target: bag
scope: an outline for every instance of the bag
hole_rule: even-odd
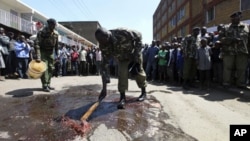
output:
[[[78,54],[77,52],[73,52],[71,55],[71,59],[72,61],[76,61],[77,60],[79,55]]]

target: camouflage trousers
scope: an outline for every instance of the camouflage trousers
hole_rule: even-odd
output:
[[[127,61],[119,61],[118,64],[118,91],[121,93],[126,92],[124,91],[128,90],[128,77],[129,75],[128,66],[130,62],[129,60]],[[142,63],[140,63],[140,70],[137,75],[134,76],[134,77],[139,88],[143,88],[147,86],[146,79],[146,75],[143,68]],[[142,62],[142,60],[138,61],[141,62]]]
[[[228,85],[232,83],[232,81],[230,80],[236,79],[236,82],[235,82],[237,86],[245,86],[245,75],[248,61],[248,57],[247,54],[240,54],[238,55],[223,55],[223,83],[224,85]],[[232,77],[233,75],[233,79]],[[234,72],[236,73],[233,73]]]
[[[188,81],[189,79],[189,81],[193,81],[195,77],[197,72],[197,68],[196,61],[194,58],[184,58],[184,62],[183,73],[183,77],[184,81]]]
[[[44,73],[41,77],[42,86],[44,87],[46,86],[50,86],[51,80],[52,74],[53,76],[54,64],[54,56],[53,52],[45,52],[41,51],[41,60],[45,62],[47,67],[46,71]]]

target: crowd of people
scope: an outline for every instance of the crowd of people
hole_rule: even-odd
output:
[[[207,27],[195,27],[192,29],[192,33],[184,37],[174,37],[171,41],[163,42],[154,39],[150,45],[144,44],[141,51],[143,59],[142,66],[145,71],[147,81],[166,83],[172,82],[177,85],[181,85],[185,89],[189,89],[197,86],[195,82],[199,82],[199,87],[202,89],[208,89],[211,87],[211,83],[217,83],[226,87],[234,85],[240,88],[246,88],[246,86],[250,84],[249,39],[249,25],[241,22],[241,12],[235,12],[230,16],[231,20],[231,24],[218,24],[216,32],[207,32]],[[100,75],[101,64],[102,60],[102,51],[97,47],[88,48],[83,46],[69,45],[62,43],[58,43],[58,52],[54,56],[55,61],[54,65],[53,76],[57,77],[62,76],[75,75],[79,76],[96,75]],[[34,47],[34,41],[22,35],[20,35],[14,40],[14,33],[10,32],[6,34],[1,26],[0,31],[1,50],[0,57],[0,79],[2,82],[5,78],[16,79],[20,78],[27,79],[28,77],[26,73],[29,61],[37,57]],[[109,61],[109,71],[111,76],[118,77],[118,62],[113,57]]]
[[[250,46],[249,25],[244,23],[240,22],[241,16],[241,12],[236,12],[230,15],[231,20],[231,24],[218,24],[216,32],[207,32],[207,28],[205,26],[201,27],[195,27],[192,29],[192,33],[184,37],[174,37],[171,41],[160,44],[160,41],[153,41],[149,47],[147,43],[142,51],[144,58],[144,68],[147,72],[147,81],[172,82],[175,84],[180,85],[186,90],[195,87],[199,87],[202,89],[211,89],[211,83],[221,85],[227,88],[233,86],[240,88],[246,88],[250,83],[250,63],[249,56]],[[200,82],[198,86],[196,82]]]
[[[35,47],[34,40],[24,36],[25,35],[16,35],[12,32],[5,33],[5,29],[1,26],[0,31],[0,81],[4,81],[6,79],[29,79],[26,73],[28,69],[28,65],[31,60],[37,59],[37,55]],[[95,47],[91,48],[83,46],[69,45],[62,43],[58,43],[58,51],[57,56],[54,52],[54,61],[55,59],[53,74],[54,77],[76,75],[80,76],[95,75],[100,75],[100,63],[102,60],[101,51]],[[111,66],[112,74],[116,75],[114,69],[115,61],[111,61]]]

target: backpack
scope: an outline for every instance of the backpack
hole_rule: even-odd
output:
[[[77,52],[73,52],[71,55],[71,61],[76,61],[78,58],[79,54]]]

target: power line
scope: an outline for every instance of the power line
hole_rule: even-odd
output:
[[[63,15],[61,12],[59,7],[56,6],[59,6],[55,3],[54,2],[56,1],[50,0],[48,1],[53,5],[51,6],[55,7],[56,11],[56,13],[57,11],[60,16],[64,16]]]
[[[87,13],[85,13],[82,9],[84,8],[81,7],[81,3],[78,1],[77,1],[73,0],[73,1],[76,6],[77,8],[78,6],[78,8],[82,14],[84,14],[87,19],[89,17]],[[78,5],[77,3],[78,2]]]
[[[69,8],[69,5],[64,3],[64,0],[59,0],[61,1],[55,0],[57,3],[56,4],[58,7],[61,3],[61,8],[60,8],[62,12],[61,13],[66,13],[68,15],[72,17],[73,16],[77,17],[76,13],[73,11],[72,10],[70,6]],[[66,19],[69,20],[69,17],[64,15],[64,14],[63,14],[63,18],[64,17],[68,18]]]
[[[92,16],[93,18],[93,14],[92,13],[84,2],[83,0],[78,0],[80,4],[81,5],[86,8],[84,9],[87,11],[88,15]]]

